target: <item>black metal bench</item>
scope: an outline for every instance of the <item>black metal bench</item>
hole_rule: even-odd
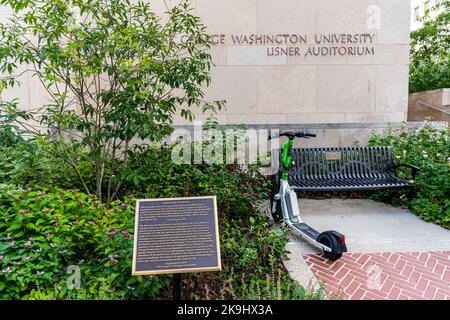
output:
[[[396,169],[401,166],[410,167],[414,180],[419,168],[408,164],[397,165],[394,160],[392,149],[388,147],[347,147],[345,148],[300,148],[292,150],[292,154],[293,164],[290,169],[288,181],[291,187],[298,191],[339,191],[376,190],[408,187],[412,184],[407,180],[398,178],[395,174]],[[278,150],[279,163],[281,164],[281,150]],[[276,181],[280,178],[276,176]]]

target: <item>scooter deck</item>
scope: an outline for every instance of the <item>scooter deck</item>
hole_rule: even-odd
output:
[[[310,238],[314,240],[317,239],[320,234],[320,232],[319,232],[305,223],[294,223],[292,226],[297,229],[300,233],[302,233],[306,235]]]

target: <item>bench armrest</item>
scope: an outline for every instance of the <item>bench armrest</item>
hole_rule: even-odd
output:
[[[396,164],[395,167],[397,168],[402,167],[406,167],[412,169],[412,172],[413,180],[416,180],[416,176],[417,174],[420,170],[420,168],[414,165],[407,163],[404,163],[400,164]]]

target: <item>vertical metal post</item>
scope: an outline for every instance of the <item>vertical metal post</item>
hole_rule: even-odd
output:
[[[182,278],[181,274],[173,274],[172,282],[173,288],[173,300],[182,300]]]

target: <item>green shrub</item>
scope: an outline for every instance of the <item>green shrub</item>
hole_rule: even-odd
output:
[[[20,142],[24,141],[20,134],[21,131],[18,124],[17,120],[25,121],[30,119],[30,117],[25,111],[21,111],[18,105],[17,99],[10,101],[5,101],[0,98],[0,146],[10,146]],[[4,78],[0,78],[0,95],[8,85],[8,80]]]
[[[124,180],[122,197],[130,193],[139,198],[143,197],[154,198],[212,195],[216,195],[220,210],[221,218],[235,218],[247,221],[249,217],[258,213],[257,203],[269,198],[270,182],[258,172],[258,166],[248,166],[244,167],[237,164],[207,165],[175,164],[171,158],[172,146],[165,144],[158,147],[150,147],[139,153],[131,154],[129,160],[129,169],[122,172],[118,179]]]
[[[450,30],[449,26],[450,22],[450,0],[443,0],[437,6],[442,10],[435,18],[428,14],[423,17],[423,27],[411,33],[410,60],[410,67],[409,88],[410,92],[416,92],[450,87]]]
[[[244,168],[238,165],[176,165],[170,160],[171,146],[164,145],[160,147],[149,148],[130,157],[130,168],[125,174],[124,193],[120,195],[124,202],[118,201],[112,202],[110,209],[95,198],[77,191],[54,188],[41,188],[37,191],[23,191],[13,185],[6,185],[0,189],[0,237],[9,239],[0,242],[1,265],[2,269],[15,271],[2,273],[2,298],[42,299],[159,298],[170,295],[169,276],[153,277],[131,277],[132,240],[135,198],[153,198],[215,194],[218,201],[223,269],[220,273],[208,273],[190,274],[185,281],[185,294],[193,298],[229,298],[240,299],[253,294],[257,286],[263,286],[267,274],[277,274],[280,278],[279,288],[283,297],[306,298],[307,294],[298,295],[303,289],[290,279],[280,260],[285,256],[286,230],[275,231],[270,229],[268,216],[262,209],[262,201],[268,198],[269,182],[252,166]],[[71,264],[80,267],[82,279],[81,289],[68,289],[66,283],[68,278],[67,269]],[[224,292],[222,285],[226,282],[234,289]],[[27,262],[13,263],[30,256],[30,267]],[[60,182],[62,177],[57,177],[46,182]],[[24,246],[32,237],[32,247]],[[16,271],[24,267],[19,279]],[[15,241],[14,247],[7,246],[9,241]],[[209,293],[204,290],[206,284],[210,286]],[[51,247],[50,243],[59,244],[56,248]],[[275,277],[271,286],[277,287]],[[264,297],[270,294],[262,289]],[[67,250],[63,255],[60,250]],[[125,238],[121,231],[125,231]]]
[[[124,202],[114,202],[112,207],[108,210],[99,200],[74,190],[64,190],[54,188],[28,192],[0,192],[0,254],[1,260],[0,299],[22,299],[51,296],[58,298],[69,298],[76,293],[65,285],[68,279],[67,268],[72,265],[79,266],[81,273],[81,279],[86,298],[110,298],[155,297],[167,283],[167,277],[131,277],[132,236],[134,225],[134,199],[128,199]]]
[[[407,190],[380,192],[376,194],[376,199],[387,200],[396,205],[402,205],[409,208],[425,220],[440,224],[446,227],[450,227],[450,138],[448,129],[440,129],[434,128],[426,123],[425,126],[417,129],[409,128],[404,128],[398,131],[389,129],[381,135],[374,134],[369,143],[370,145],[387,146],[392,146],[396,163],[409,163],[417,166],[421,169],[414,184],[414,192],[407,192]],[[411,173],[409,170],[399,171],[400,177],[409,178]]]
[[[0,145],[0,180],[18,186],[26,187],[35,186],[45,186],[52,183],[56,183],[62,186],[70,187],[74,186],[75,178],[66,164],[50,153],[48,142],[45,138],[38,138],[36,139],[19,141],[11,145]]]
[[[3,257],[0,267],[7,272],[0,273],[1,299],[117,299],[162,298],[170,296],[170,276],[148,277],[131,277],[131,269],[135,198],[153,198],[216,195],[218,204],[222,261],[222,272],[190,274],[184,278],[185,296],[195,299],[242,299],[252,297],[268,298],[276,293],[277,298],[304,299],[318,296],[310,293],[293,281],[282,264],[287,238],[287,230],[274,231],[270,228],[268,216],[264,210],[264,201],[269,198],[270,181],[258,173],[257,166],[189,164],[177,165],[171,159],[172,146],[142,147],[129,153],[127,169],[117,173],[117,179],[123,183],[118,196],[123,201],[113,200],[109,207],[90,195],[67,188],[81,187],[73,170],[58,159],[56,146],[41,138],[0,147],[7,151],[0,156],[1,173],[5,184],[0,185],[0,253]],[[67,267],[73,265],[79,267],[81,274],[81,289],[69,289],[66,283],[71,276],[67,272]],[[88,183],[95,181],[87,165],[82,173]],[[26,261],[15,264],[24,257],[29,257],[30,267]],[[7,246],[10,241],[16,242],[13,247]],[[19,268],[23,268],[21,275],[16,275]],[[49,243],[56,243],[59,247],[53,248]],[[31,237],[33,247],[27,247]]]

